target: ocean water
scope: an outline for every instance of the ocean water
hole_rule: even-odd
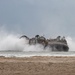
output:
[[[11,57],[25,57],[38,56],[75,56],[75,51],[62,52],[57,52],[45,51],[21,51],[23,52],[19,51],[15,52],[17,51],[4,51],[2,52],[1,50],[0,55],[0,56]]]

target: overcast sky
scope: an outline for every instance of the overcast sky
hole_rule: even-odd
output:
[[[44,35],[48,37],[51,36],[63,35],[68,36],[74,36],[75,38],[75,0],[0,0],[0,27],[5,27],[9,32],[13,32],[25,34],[29,36],[34,36],[36,34]]]

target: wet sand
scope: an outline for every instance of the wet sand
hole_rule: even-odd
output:
[[[18,58],[14,57],[10,57],[12,58],[6,57],[7,58],[3,57],[0,57],[0,75],[75,75],[75,57],[71,56],[63,56],[65,57],[59,56],[41,56],[43,57],[39,56],[35,57],[37,56],[33,57],[26,57],[20,58],[16,57]]]

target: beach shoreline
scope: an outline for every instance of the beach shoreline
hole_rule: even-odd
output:
[[[3,75],[39,75],[37,74],[42,75],[75,75],[75,56],[40,56],[26,57],[5,57],[1,56],[0,59],[0,74]]]

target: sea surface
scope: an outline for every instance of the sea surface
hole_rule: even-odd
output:
[[[45,51],[21,51],[23,52],[19,51],[0,51],[0,56],[11,57],[24,57],[37,56],[75,56],[75,51],[62,52],[57,52]]]

